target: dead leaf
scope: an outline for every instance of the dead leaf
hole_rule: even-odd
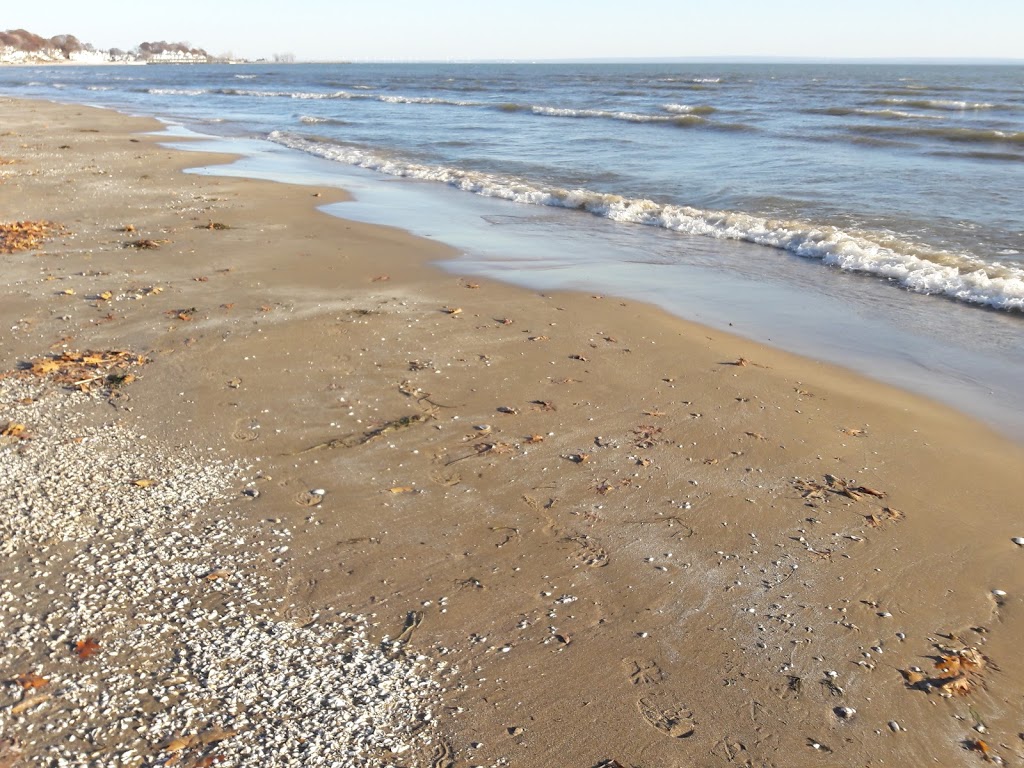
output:
[[[588,362],[587,358],[581,355],[575,354],[571,355],[569,355],[569,359],[577,360],[583,362]]]
[[[602,495],[606,495],[614,490],[614,486],[611,485],[606,482],[601,482],[596,488],[597,492]]]
[[[740,367],[744,367],[749,364],[745,358],[741,357],[731,364]]]
[[[129,241],[123,244],[123,247],[127,248],[144,249],[159,249],[162,245],[170,243],[171,241],[167,239],[139,239],[137,240]]]
[[[973,685],[966,675],[960,675],[945,682],[940,688],[944,692],[953,695],[966,695],[971,692]]]
[[[388,489],[389,492],[393,494],[398,494],[411,493],[415,490],[413,487],[401,486],[397,486]]]
[[[63,295],[71,296],[76,295],[76,290],[72,288],[68,288],[61,291],[60,294]]]
[[[762,434],[757,432],[748,432],[744,433],[748,436],[758,440],[764,440],[768,439]]]
[[[230,570],[226,569],[216,569],[206,574],[203,578],[208,581],[212,581],[229,578],[234,573]]]
[[[441,310],[447,314],[454,316],[460,314],[463,312],[462,308],[454,307],[446,307]]]
[[[94,637],[86,637],[88,638],[76,642],[74,648],[79,660],[86,660],[92,656],[102,648],[100,644]]]
[[[926,676],[922,673],[911,670],[901,670],[901,673],[908,685],[913,686],[918,684],[925,680]]]
[[[137,479],[131,482],[135,487],[145,488],[149,487],[155,483],[155,481],[151,479]]]
[[[538,336],[532,336],[528,338],[529,341],[536,342],[545,341],[549,340],[549,337],[545,335],[540,335]]]
[[[35,673],[26,673],[16,676],[15,681],[24,690],[35,690],[47,684],[49,680]]]
[[[63,226],[46,221],[18,221],[12,223],[0,224],[0,253],[13,253],[19,251],[39,249],[45,241],[66,231]]]
[[[643,411],[643,415],[651,417],[662,417],[666,415],[666,413],[654,410],[646,410],[648,411]]]
[[[182,736],[169,739],[161,748],[162,751],[171,752],[179,752],[189,748],[197,742],[197,737],[193,736]]]
[[[535,444],[540,443],[544,441],[544,436],[538,434],[534,434],[526,438],[525,441],[528,444]]]
[[[552,402],[543,400],[534,400],[529,403],[537,408],[535,410],[548,411],[556,411],[557,409],[555,405]]]
[[[199,743],[205,746],[215,744],[237,735],[237,731],[223,730],[215,728],[199,735],[198,738]]]
[[[383,275],[378,275],[372,278],[371,282],[384,282],[390,280],[390,276],[386,274],[381,274]]]
[[[10,422],[0,432],[0,436],[7,437],[11,437],[23,440],[28,439],[27,427],[23,424]]]
[[[642,457],[636,459],[636,464],[640,466],[645,467],[649,466],[653,463],[651,459]]]
[[[865,430],[858,428],[842,428],[840,431],[847,435],[857,437],[863,436],[866,434]]]

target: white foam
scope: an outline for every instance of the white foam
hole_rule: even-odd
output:
[[[147,93],[155,95],[177,95],[196,96],[208,93],[208,91],[203,89],[186,89],[164,88],[151,88],[146,90]]]
[[[275,130],[269,137],[274,142],[315,155],[394,176],[434,181],[479,195],[528,204],[576,209],[616,221],[653,226],[683,233],[752,243],[782,250],[846,270],[876,274],[918,293],[935,294],[1005,310],[1024,311],[1024,268],[994,267],[970,256],[926,249],[904,242],[875,239],[868,233],[849,233],[837,228],[790,220],[772,220],[740,212],[703,210],[687,206],[665,205],[647,199],[626,197],[587,190],[540,186],[526,180],[509,176],[413,163],[350,146],[316,141]]]
[[[954,111],[975,110],[993,109],[997,106],[991,103],[971,102],[956,100],[928,99],[886,98],[882,102],[890,104],[915,106],[919,108]]]

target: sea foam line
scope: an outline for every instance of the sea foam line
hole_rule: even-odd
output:
[[[1024,269],[986,264],[973,257],[922,248],[909,243],[890,240],[883,244],[867,235],[850,233],[831,226],[816,226],[803,222],[768,219],[740,212],[706,210],[580,189],[540,186],[515,177],[402,161],[355,147],[314,140],[276,130],[268,138],[276,143],[332,160],[394,176],[433,181],[479,195],[521,203],[579,210],[614,221],[647,225],[683,233],[746,242],[771,247],[846,270],[874,274],[893,281],[916,293],[941,295],[958,300],[1009,311],[1024,311]]]

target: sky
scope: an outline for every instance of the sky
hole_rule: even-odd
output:
[[[144,41],[185,41],[214,53],[256,58],[291,52],[299,60],[329,61],[400,60],[520,60],[650,58],[999,58],[1024,59],[1024,0],[641,0],[510,0],[290,0],[174,0],[170,3],[141,3],[136,0],[43,0],[20,3],[0,16],[2,28],[24,28],[46,37],[68,32],[100,48],[131,48]]]

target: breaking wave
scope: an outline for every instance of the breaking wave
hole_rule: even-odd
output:
[[[613,221],[646,225],[683,233],[752,243],[778,249],[848,271],[869,273],[891,280],[916,293],[940,295],[966,302],[1009,311],[1024,311],[1024,269],[984,263],[970,256],[924,248],[905,241],[792,220],[769,219],[740,212],[706,210],[581,189],[568,189],[537,184],[521,178],[448,167],[419,164],[357,148],[275,131],[268,138],[278,144],[343,163],[395,176],[432,181],[479,195],[526,204],[558,207],[582,211]]]

